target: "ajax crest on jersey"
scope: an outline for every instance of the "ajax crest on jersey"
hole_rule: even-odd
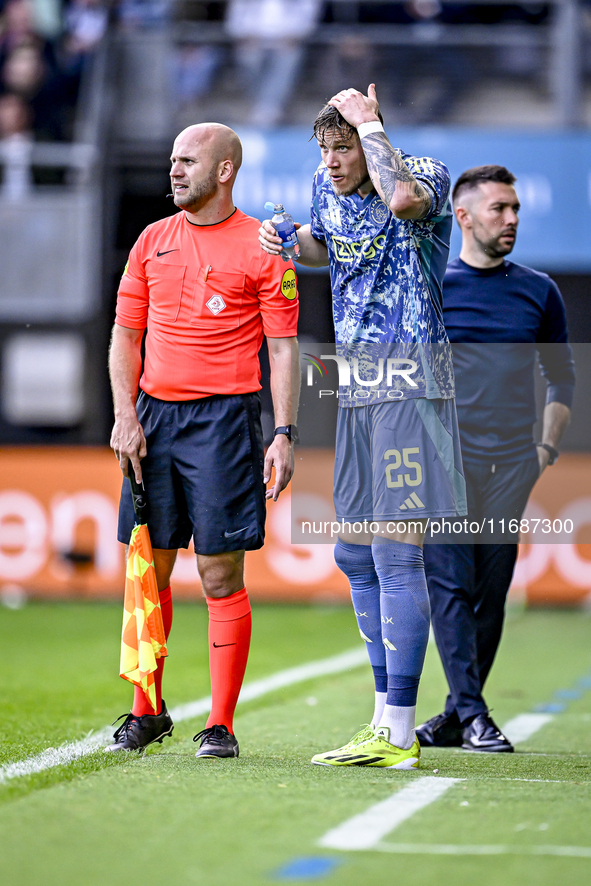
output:
[[[381,199],[377,198],[371,203],[369,210],[369,216],[372,222],[380,226],[382,226],[387,219],[389,210]]]

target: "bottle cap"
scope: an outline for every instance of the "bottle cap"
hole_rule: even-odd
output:
[[[264,208],[268,211],[271,211],[277,213],[285,211],[283,205],[279,203],[275,204],[269,201],[264,204]]]

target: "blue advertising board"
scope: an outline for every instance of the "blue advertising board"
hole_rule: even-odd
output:
[[[513,260],[547,271],[582,273],[591,272],[591,134],[582,132],[523,132],[438,128],[412,129],[386,128],[392,144],[418,156],[433,156],[447,163],[454,181],[466,168],[491,163],[506,165],[517,177],[517,191],[522,204],[520,228],[516,247],[512,255]],[[245,129],[239,130],[244,149],[244,163],[235,187],[235,201],[242,210],[258,218],[267,217],[263,206],[266,201],[282,202],[298,222],[308,223],[312,176],[321,158],[315,140],[309,141],[312,127],[284,129],[270,133]],[[455,224],[450,257],[456,257],[460,248],[459,230]]]

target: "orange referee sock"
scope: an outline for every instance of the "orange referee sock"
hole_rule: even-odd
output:
[[[210,672],[212,696],[212,708],[206,726],[225,725],[233,734],[233,716],[244,677],[249,651],[251,632],[251,608],[247,592],[245,588],[228,597],[215,599],[207,597],[207,602],[209,613],[209,640]]]
[[[173,613],[172,593],[170,585],[163,590],[159,592],[159,596],[162,614],[163,624],[166,639],[168,639],[171,629]],[[153,715],[155,714],[145,695],[140,687],[134,685],[134,696],[132,708],[132,713],[136,716],[142,716],[146,714]],[[157,670],[155,674],[155,685],[157,705],[156,713],[161,713],[162,689],[162,679],[164,664],[167,657],[157,658]]]

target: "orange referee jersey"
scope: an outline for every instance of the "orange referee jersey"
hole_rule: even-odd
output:
[[[264,335],[273,338],[296,336],[299,305],[294,266],[264,252],[257,241],[260,222],[237,209],[229,219],[215,225],[200,226],[190,223],[182,211],[145,229],[132,249],[118,292],[116,320],[120,326],[137,329],[147,328],[144,369],[139,385],[146,393],[167,401],[188,400],[215,394],[233,394],[253,392],[261,388],[258,354]]]

